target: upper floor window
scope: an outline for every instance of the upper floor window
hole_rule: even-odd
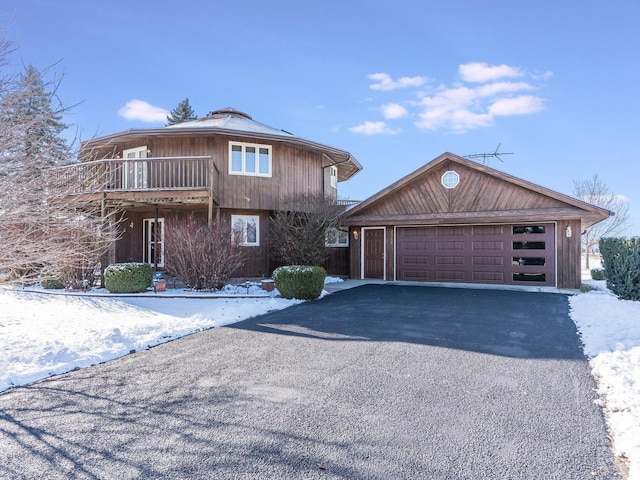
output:
[[[331,165],[330,170],[330,183],[331,187],[336,188],[337,188],[338,176],[338,171],[337,167]]]
[[[325,247],[349,247],[349,234],[348,229],[344,228],[327,228],[325,235]]]
[[[272,170],[272,147],[268,145],[253,144],[234,142],[229,142],[229,170],[230,174],[263,176],[270,177]]]
[[[255,215],[232,215],[231,218],[232,230],[232,234],[237,242],[243,246],[259,246],[259,216]]]

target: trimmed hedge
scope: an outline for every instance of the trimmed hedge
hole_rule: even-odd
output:
[[[615,295],[622,299],[629,300],[640,300],[640,238],[602,238],[599,243],[599,247],[606,276],[607,286]]]
[[[605,280],[606,278],[606,270],[602,268],[594,268],[590,270],[591,278],[594,280]]]
[[[153,278],[153,270],[151,265],[146,263],[121,263],[109,265],[105,270],[104,276],[105,280],[105,286],[110,293],[136,293],[143,292],[151,286]]]
[[[65,288],[65,286],[60,279],[56,277],[45,268],[42,271],[40,275],[40,284],[42,288],[47,289],[61,289]]]
[[[273,277],[275,285],[281,296],[288,299],[294,299],[310,300],[318,298],[322,292],[326,275],[325,269],[317,266],[305,266],[295,265],[279,267],[273,271]]]

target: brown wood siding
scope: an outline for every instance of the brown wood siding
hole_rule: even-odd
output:
[[[428,175],[419,177],[399,191],[390,195],[382,202],[377,203],[360,212],[356,216],[375,215],[404,215],[420,213],[439,213],[480,212],[542,208],[564,207],[562,202],[513,184],[507,183],[502,180],[459,164],[452,164],[446,162]],[[455,170],[460,175],[460,182],[455,188],[447,189],[441,185],[441,177],[448,170]]]
[[[220,208],[256,210],[275,210],[280,208],[282,200],[289,196],[304,194],[326,195],[337,198],[337,190],[330,187],[325,188],[325,171],[328,185],[328,168],[323,168],[323,157],[321,152],[301,148],[277,141],[253,140],[247,138],[221,135],[211,136],[200,135],[191,137],[166,135],[161,137],[140,137],[136,141],[113,145],[94,154],[95,158],[114,157],[126,149],[145,146],[151,150],[149,161],[154,157],[211,156],[220,174],[219,183],[215,187],[221,201]],[[270,145],[272,149],[272,177],[229,174],[229,141]]]
[[[132,261],[139,262],[143,260],[143,220],[155,218],[155,209],[139,209],[125,212],[125,220],[122,224],[123,235],[116,245],[116,262],[125,262]],[[258,215],[260,219],[259,229],[260,245],[256,247],[241,247],[247,252],[247,259],[243,267],[232,275],[239,277],[259,277],[271,275],[267,248],[269,223],[266,212],[237,210],[235,211],[221,211],[221,217],[230,224],[231,214],[252,215]],[[207,211],[201,208],[195,209],[186,208],[178,209],[167,209],[159,208],[158,217],[166,220],[173,215],[184,216],[194,213],[205,221],[207,217]],[[133,222],[133,228],[130,227]]]
[[[220,159],[221,183],[220,190],[221,206],[225,208],[231,208],[269,210],[278,210],[281,206],[282,200],[290,196],[305,194],[323,195],[323,178],[322,157],[320,153],[305,150],[276,142],[269,143],[272,147],[272,177],[263,177],[228,174],[229,166],[228,141],[248,142],[246,139],[229,137],[221,140],[216,154]],[[263,141],[258,141],[259,144],[267,144]]]
[[[393,281],[395,275],[394,268],[395,264],[394,255],[395,247],[395,243],[394,226],[386,226],[385,229],[386,240],[385,245],[385,253],[386,275],[385,279],[389,281]]]
[[[349,277],[353,279],[361,279],[361,240],[362,230],[358,227],[351,227],[349,232],[350,236],[349,257]]]
[[[571,220],[567,221],[557,221],[557,240],[558,288],[569,289],[580,289],[581,285],[581,239],[580,232],[581,224],[580,220]],[[567,237],[567,227],[571,227],[571,237]]]
[[[345,276],[349,276],[349,257],[350,247],[336,247],[328,249],[328,258],[325,264],[323,265],[328,275]]]
[[[231,215],[255,215],[259,216],[259,246],[253,246],[241,247],[247,255],[244,266],[232,275],[238,277],[267,277],[271,274],[269,261],[268,250],[269,222],[267,212],[255,211],[233,210],[223,210],[220,215],[231,225]]]

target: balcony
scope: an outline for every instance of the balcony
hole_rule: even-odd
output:
[[[190,156],[188,157],[160,157],[133,159],[109,159],[87,162],[52,168],[48,175],[48,183],[50,191],[57,198],[82,195],[99,199],[112,200],[124,205],[147,205],[155,203],[201,203],[214,202],[219,205],[218,189],[220,173],[211,156]]]

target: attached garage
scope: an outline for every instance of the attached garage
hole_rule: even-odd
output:
[[[351,231],[351,277],[356,278],[373,278],[391,280],[448,283],[471,283],[553,287],[574,289],[580,287],[580,232],[585,228],[608,217],[612,212],[530,183],[449,153],[445,153],[420,169],[354,207],[348,213],[346,221]]]

